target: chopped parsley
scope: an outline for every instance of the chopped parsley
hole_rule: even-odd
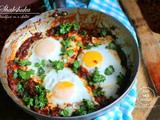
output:
[[[61,35],[68,33],[72,27],[73,26],[72,23],[62,23],[62,25],[61,23],[59,27],[61,27],[56,31],[55,35],[58,36],[56,35],[63,34]]]
[[[121,86],[126,79],[126,77],[120,72],[118,76],[117,77],[118,81],[117,84]]]
[[[62,110],[59,112],[59,114],[60,116],[67,117],[72,115],[72,113],[70,109],[68,108],[69,109],[66,108]]]
[[[27,60],[19,60],[15,59],[14,62],[19,64],[21,66],[27,66],[31,65],[31,62]]]
[[[79,28],[80,27],[80,23],[74,23],[73,26],[74,30],[76,30],[76,32]]]
[[[111,64],[109,67],[105,69],[105,75],[109,75],[113,74],[114,70],[115,71],[113,66]]]
[[[14,70],[13,77],[14,78],[18,78],[18,77],[24,80],[28,80],[30,77],[30,76],[34,74],[34,70],[32,70],[32,69],[28,71],[24,71],[20,69],[16,70]]]
[[[102,28],[100,33],[101,37],[106,37],[108,29],[109,28]]]
[[[64,55],[69,55],[67,56],[72,57],[74,55],[74,51],[71,49],[67,50],[61,54]]]
[[[87,33],[87,31],[85,30],[83,30],[78,33],[81,35],[86,35]]]
[[[104,47],[107,49],[118,50],[119,48],[119,46],[113,41],[109,43],[108,46]]]
[[[61,71],[64,67],[64,64],[66,64],[62,61],[54,61],[48,60],[52,63],[52,67],[56,70],[57,73],[60,69]]]
[[[98,87],[97,90],[94,90],[92,91],[95,97],[103,96],[105,92],[101,90],[103,89],[100,87]]]
[[[99,72],[97,67],[96,66],[94,71],[89,78],[88,77],[89,83],[90,85],[94,85],[94,84],[102,82],[106,80],[105,76],[101,75]]]
[[[78,69],[80,66],[80,62],[77,60],[75,60],[73,64],[73,67],[72,68],[74,73],[77,74],[78,73]]]
[[[95,47],[99,47],[101,45],[97,43],[94,43],[93,46]]]
[[[83,102],[76,111],[76,113],[75,111],[76,115],[84,115],[95,111],[96,110],[95,106],[90,100],[84,99],[83,98]]]

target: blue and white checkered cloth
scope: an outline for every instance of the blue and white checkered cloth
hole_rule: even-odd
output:
[[[127,18],[120,7],[119,2],[118,4],[117,0],[66,0],[66,7],[82,7],[91,9],[95,9],[108,14],[114,17],[124,24],[130,31],[135,38],[137,40],[135,32],[133,28],[129,22]],[[110,110],[110,111],[103,115],[99,117],[95,118],[95,120],[131,120],[133,119],[131,113],[133,110],[135,106],[136,97],[137,97],[136,87],[136,83],[135,83],[132,89],[131,89],[126,97],[122,99],[120,103],[119,103]],[[52,9],[49,4],[48,0],[44,0],[44,2],[48,10]],[[86,5],[87,3],[88,5],[88,6]]]

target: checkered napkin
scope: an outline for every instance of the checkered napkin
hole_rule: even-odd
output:
[[[124,24],[130,31],[137,41],[136,35],[133,28],[129,22],[127,18],[120,7],[118,2],[116,1],[118,0],[66,0],[66,7],[80,7],[92,9],[95,9],[108,14],[114,17]],[[99,117],[95,118],[95,120],[132,120],[132,117],[131,112],[132,112],[134,108],[137,95],[136,90],[136,83],[134,83],[134,85],[126,97],[122,99],[120,103],[119,103],[110,110],[110,111],[103,115]],[[52,9],[48,1],[49,0],[44,0],[45,5],[47,9],[48,10]],[[55,5],[54,6],[55,8]]]

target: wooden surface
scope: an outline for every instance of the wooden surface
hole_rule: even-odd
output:
[[[157,81],[158,81],[158,83],[156,83],[157,90],[158,88],[160,92],[159,84],[160,86],[159,78],[160,80],[160,64],[159,60],[160,56],[160,52],[157,50],[160,50],[160,44],[159,46],[160,40],[160,34],[155,33],[151,31],[143,17],[140,10],[135,1],[136,0],[121,0],[121,2],[125,10],[128,15],[132,20],[133,23],[136,28],[136,31],[138,35],[140,41],[140,45],[141,53],[143,56],[141,59],[140,66],[137,78],[138,94],[140,94],[139,91],[141,91],[142,88],[147,87],[151,88],[151,89],[155,90],[153,84],[152,86],[152,82],[154,83]],[[148,94],[150,99],[152,100],[152,104],[148,104],[148,101],[143,101],[143,105],[141,102],[139,102],[141,96],[138,95],[137,101],[136,102],[136,106],[133,112],[132,113],[134,120],[146,120],[144,119],[153,120],[159,120],[160,118],[159,112],[156,116],[149,114],[153,107],[156,109],[160,107],[154,103],[157,101],[157,97],[154,96],[154,92],[153,94],[151,90]],[[151,80],[148,78],[150,77],[155,80],[154,81],[151,82]],[[143,61],[144,59],[145,61],[145,62]],[[155,91],[154,91],[155,93],[157,92]],[[159,102],[156,103],[159,104]],[[151,116],[152,115],[152,117],[148,117]],[[147,69],[146,67],[147,65]]]

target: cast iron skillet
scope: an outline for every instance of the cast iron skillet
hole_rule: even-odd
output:
[[[18,27],[10,36],[7,40],[2,51],[0,62],[0,67],[1,67],[0,71],[1,75],[1,81],[4,88],[10,97],[14,100],[16,104],[26,112],[39,118],[43,120],[71,120],[75,119],[79,120],[86,119],[92,119],[106,113],[113,107],[121,101],[121,99],[125,97],[132,87],[135,81],[135,78],[138,70],[139,64],[139,51],[138,47],[134,38],[128,29],[121,23],[111,16],[107,14],[98,11],[81,8],[59,8],[59,9],[48,11],[29,20],[28,20]],[[89,114],[80,116],[66,117],[53,117],[45,115],[43,115],[33,111],[26,108],[21,100],[16,96],[13,93],[8,85],[7,76],[7,63],[9,60],[13,60],[15,55],[16,49],[17,51],[21,44],[25,40],[26,34],[29,34],[28,30],[29,31],[33,33],[40,31],[42,32],[47,30],[50,27],[55,25],[59,20],[67,20],[75,22],[75,21],[85,23],[94,23],[95,25],[96,26],[101,27],[106,26],[104,27],[109,27],[113,26],[117,29],[113,30],[112,29],[112,34],[116,34],[117,38],[116,40],[123,50],[127,57],[127,63],[131,70],[131,74],[126,83],[125,82],[125,87],[122,95],[116,100],[107,106],[101,109]],[[65,16],[60,16],[57,18],[52,17],[53,13],[63,13],[65,10],[68,14]]]

